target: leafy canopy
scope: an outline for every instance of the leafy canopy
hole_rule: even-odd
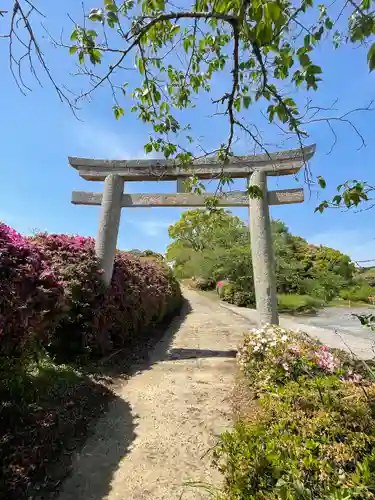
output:
[[[347,112],[340,116],[326,116],[327,108],[321,108],[314,95],[323,78],[324,70],[317,62],[317,54],[323,44],[331,43],[337,48],[344,44],[365,45],[369,72],[375,69],[375,0],[345,0],[316,4],[309,0],[204,0],[170,2],[165,0],[100,0],[85,13],[84,20],[77,19],[68,42],[55,42],[66,47],[72,56],[77,57],[81,75],[86,76],[88,87],[77,96],[78,100],[90,96],[102,86],[109,86],[113,97],[113,113],[117,120],[133,112],[150,127],[151,133],[144,147],[146,153],[158,153],[184,164],[198,157],[215,154],[220,162],[226,163],[233,153],[237,137],[245,138],[248,152],[256,150],[268,154],[267,139],[257,126],[263,115],[267,124],[295,137],[295,142],[301,147],[307,142],[309,126],[314,123],[326,124],[333,135],[334,145],[337,138],[335,127],[340,121],[350,127],[363,143],[361,132],[350,121],[352,112],[372,109],[370,105]],[[8,11],[10,31],[2,36],[10,40],[10,63],[15,77],[22,86],[21,64],[28,60],[32,48],[61,97],[70,98],[53,81],[32,28],[32,15],[39,12],[30,0],[11,1],[15,8]],[[220,137],[210,152],[200,146],[184,111],[196,107],[197,98],[205,94],[212,105],[212,113],[226,118],[228,125],[226,137]],[[366,183],[349,181],[340,186],[334,200],[323,202],[318,208],[321,212],[330,205],[351,207],[368,200],[373,189]],[[31,41],[20,45],[27,52],[18,59],[13,46],[20,40],[18,30],[23,26]],[[191,177],[190,184],[193,189],[203,189],[197,178]],[[232,181],[222,175],[219,190]],[[323,189],[326,181],[319,176],[318,182]]]
[[[311,122],[325,120],[332,126],[328,118],[322,118],[309,100],[308,109],[301,109],[292,96],[299,87],[304,93],[317,90],[322,79],[323,69],[315,61],[316,50],[322,40],[329,39],[337,48],[343,43],[360,44],[370,42],[367,58],[370,72],[375,68],[375,43],[372,43],[375,32],[374,0],[365,0],[357,4],[352,0],[344,2],[314,5],[312,0],[293,2],[289,0],[197,0],[191,3],[174,4],[164,0],[128,0],[124,1],[104,0],[103,5],[90,9],[86,24],[77,24],[71,35],[70,53],[77,55],[85,74],[91,78],[91,86],[82,96],[88,96],[105,82],[112,87],[115,102],[113,111],[117,120],[129,112],[135,113],[143,122],[151,124],[153,131],[145,145],[145,152],[162,152],[166,158],[173,157],[184,164],[197,155],[189,123],[185,124],[179,111],[194,107],[196,98],[200,93],[209,93],[216,112],[228,117],[228,139],[210,152],[201,151],[201,155],[216,152],[220,161],[226,162],[232,153],[237,132],[246,134],[250,144],[266,153],[267,149],[255,125],[249,121],[246,110],[260,101],[268,121],[295,135],[301,147],[308,136],[307,127]],[[215,75],[230,75],[227,92],[217,96],[213,84]],[[131,88],[124,67],[135,64],[140,77],[139,82]],[[95,66],[104,65],[105,71],[95,76]],[[318,181],[323,188],[326,182],[320,177]],[[112,33],[105,37],[101,28]],[[224,177],[220,185],[231,182]],[[191,179],[192,186],[196,185],[197,179]]]

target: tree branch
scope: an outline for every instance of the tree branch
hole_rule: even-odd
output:
[[[143,16],[137,20],[137,28],[130,29],[124,38],[128,42],[133,39],[130,45],[122,51],[122,54],[118,61],[113,65],[111,65],[109,70],[106,75],[101,78],[93,88],[79,96],[79,100],[87,97],[105,82],[122,63],[127,55],[138,45],[144,35],[156,24],[170,20],[189,19],[205,20],[212,19],[220,20],[231,24],[237,20],[235,16],[220,14],[213,12],[192,12],[185,11],[181,12],[176,12],[161,14],[153,18],[149,16]],[[142,24],[146,19],[151,19],[146,25],[141,28],[138,28],[138,24]],[[100,47],[95,47],[99,50],[104,50]]]

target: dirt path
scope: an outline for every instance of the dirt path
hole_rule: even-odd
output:
[[[147,365],[139,366],[139,372],[117,390],[118,399],[98,424],[95,432],[74,462],[74,472],[63,485],[59,500],[116,500],[190,500],[210,498],[203,490],[184,486],[187,481],[207,481],[218,485],[221,479],[217,471],[210,468],[210,458],[206,453],[214,445],[215,439],[230,423],[230,404],[228,400],[233,384],[235,372],[235,351],[243,332],[251,328],[251,322],[223,308],[217,303],[188,289],[185,294],[191,309],[178,325],[174,324],[151,354]]]

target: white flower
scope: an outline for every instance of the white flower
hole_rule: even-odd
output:
[[[282,335],[280,339],[282,342],[286,342],[288,340],[288,336],[286,335],[283,335],[283,337]]]
[[[282,365],[285,370],[285,371],[289,371],[289,365],[288,364],[284,362]]]

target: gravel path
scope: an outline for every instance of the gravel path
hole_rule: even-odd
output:
[[[213,484],[220,484],[221,478],[218,472],[210,467],[209,449],[215,444],[216,438],[231,422],[229,397],[234,383],[236,349],[244,332],[252,326],[250,321],[223,308],[217,303],[190,290],[184,290],[191,310],[172,326],[150,355],[147,364],[138,367],[137,373],[117,390],[118,399],[110,408],[107,414],[100,419],[94,434],[74,460],[72,476],[65,481],[58,500],[116,500],[196,500],[210,498],[203,490],[183,485],[189,481],[207,481]]]

